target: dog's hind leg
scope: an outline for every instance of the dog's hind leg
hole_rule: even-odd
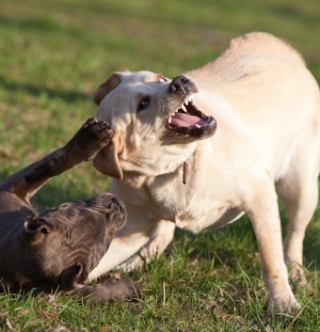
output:
[[[251,193],[247,196],[243,196],[246,200],[244,208],[252,223],[258,244],[261,260],[261,268],[263,277],[268,291],[269,303],[273,307],[279,312],[286,310],[298,309],[300,306],[294,296],[288,280],[288,274],[283,255],[283,250],[281,232],[281,227],[276,194],[274,186],[273,180],[268,173],[264,174],[261,173],[261,178],[255,178],[254,181],[256,184],[255,192]]]
[[[313,141],[296,150],[293,156],[287,172],[286,176],[277,182],[276,186],[277,192],[284,205],[289,221],[287,232],[284,242],[284,258],[290,272],[290,276],[297,281],[301,286],[307,283],[302,266],[303,262],[303,242],[306,228],[310,221],[317,205],[318,197],[318,188],[319,160],[319,145]]]
[[[83,125],[70,141],[63,147],[46,156],[41,160],[34,163],[19,171],[11,176],[0,185],[0,191],[4,191],[13,194],[30,205],[30,199],[51,177],[56,176],[73,167],[83,161],[91,157],[98,151],[108,145],[112,137],[114,131],[106,121],[97,122],[96,118],[89,118]]]

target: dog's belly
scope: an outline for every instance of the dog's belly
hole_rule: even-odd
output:
[[[240,218],[244,213],[243,211],[237,208],[231,208],[227,210],[221,209],[208,213],[204,213],[200,216],[194,216],[192,217],[185,214],[180,215],[176,217],[176,225],[180,228],[188,230],[192,232],[196,233],[225,226]]]
[[[244,212],[237,208],[230,208],[217,220],[212,224],[203,230],[207,230],[217,228],[222,227],[233,222],[238,219],[243,215],[244,215]]]

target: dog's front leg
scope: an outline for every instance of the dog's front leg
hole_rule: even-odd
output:
[[[151,261],[157,254],[161,254],[172,239],[174,234],[175,224],[171,222],[162,220],[150,219],[146,216],[146,212],[127,203],[126,205],[128,216],[127,222],[122,229],[120,229],[111,243],[108,251],[101,260],[96,268],[90,273],[88,277],[90,281],[111,270],[121,264],[120,268],[126,270],[141,267],[143,263],[141,256],[146,258],[147,261]],[[142,248],[141,252],[138,255],[137,252]]]
[[[165,220],[161,220],[155,225],[153,229],[149,240],[138,253],[135,254],[126,261],[120,265],[115,268],[123,271],[129,271],[143,267],[144,262],[149,263],[158,256],[162,254],[166,248],[170,243],[174,237],[175,223]]]
[[[289,311],[300,307],[294,296],[288,281],[288,272],[284,261],[283,252],[280,219],[278,209],[277,198],[274,186],[271,180],[267,179],[255,187],[259,188],[251,197],[247,203],[245,209],[253,225],[257,240],[260,252],[262,273],[269,295],[269,305],[275,308],[277,312]]]
[[[96,118],[89,118],[83,125],[70,141],[63,147],[53,152],[42,159],[30,165],[11,176],[0,185],[0,190],[15,194],[19,198],[28,202],[33,195],[52,177],[60,174],[92,156],[97,152],[109,144],[114,131],[106,121],[97,122]]]

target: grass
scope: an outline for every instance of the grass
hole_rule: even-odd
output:
[[[1,0],[0,8],[0,180],[64,144],[88,117],[93,115],[96,108],[91,97],[97,86],[114,71],[125,69],[148,69],[172,77],[202,65],[216,57],[224,48],[230,39],[246,32],[259,30],[271,32],[288,41],[302,53],[316,79],[320,82],[320,6],[318,0],[262,0],[258,2],[251,0],[200,0],[196,2],[189,0],[163,1],[87,0],[28,0]],[[320,279],[319,274],[320,256],[320,212],[318,208],[306,234],[304,257],[308,279],[313,289],[311,293],[306,289],[299,290],[293,285],[297,297],[306,309],[294,320],[295,314],[274,315],[267,310],[266,293],[261,277],[259,255],[251,225],[246,217],[226,228],[195,236],[179,230],[165,254],[132,275],[144,289],[141,298],[134,302],[122,302],[103,305],[85,304],[67,297],[0,294],[0,331],[243,331],[320,331]],[[34,198],[33,202],[39,211],[66,201],[90,197],[109,189],[110,179],[98,173],[90,162],[82,164],[49,182]],[[286,216],[282,213],[283,226],[286,227]]]

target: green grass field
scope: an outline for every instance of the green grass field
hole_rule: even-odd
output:
[[[96,108],[91,97],[97,86],[114,71],[125,69],[135,70],[146,69],[172,77],[198,67],[215,58],[232,38],[251,31],[267,31],[285,39],[303,54],[311,71],[320,83],[320,0],[215,0],[163,0],[159,1],[137,0],[54,0],[1,0],[0,8],[0,180],[66,143],[86,119],[94,114]],[[132,275],[143,288],[141,299],[133,302],[121,302],[102,306],[82,303],[66,297],[0,294],[0,331],[268,331],[320,331],[320,209],[318,208],[306,234],[304,257],[312,291],[294,289],[297,297],[305,308],[298,318],[295,314],[274,315],[267,310],[266,291],[261,278],[259,255],[250,221],[245,217],[226,228],[195,236],[179,230],[165,254]],[[90,197],[108,190],[110,179],[99,174],[89,161],[52,180],[34,197],[33,202],[39,211],[66,201]],[[286,228],[286,216],[282,213],[283,227]]]

